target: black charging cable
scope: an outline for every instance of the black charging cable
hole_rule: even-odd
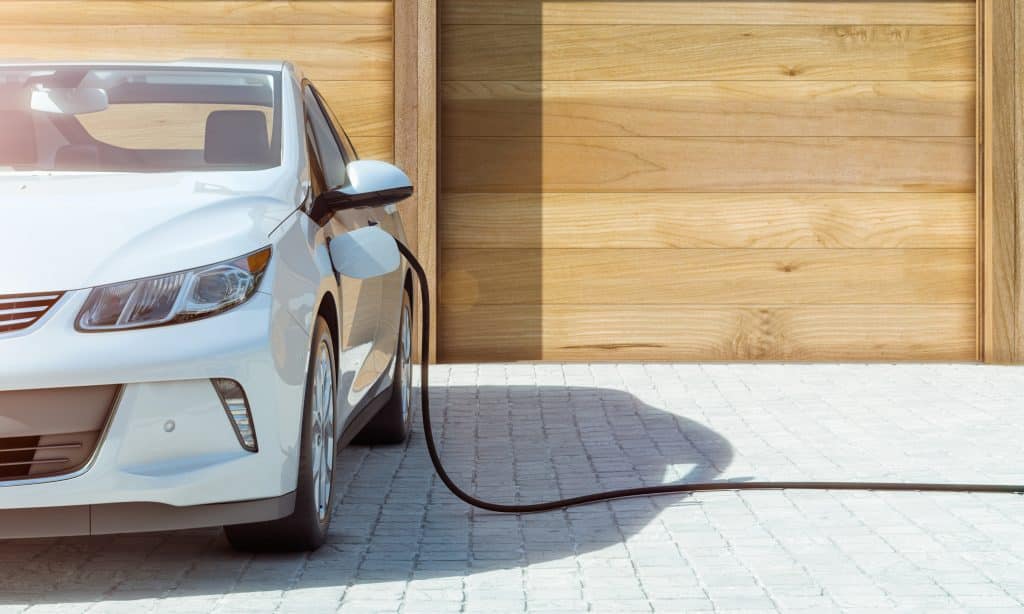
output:
[[[463,490],[450,477],[444,467],[435,444],[430,417],[428,376],[429,372],[430,306],[429,288],[425,272],[413,253],[400,241],[396,240],[397,247],[417,275],[421,294],[422,317],[421,352],[420,356],[422,421],[429,455],[435,471],[447,488],[457,497],[468,504],[486,510],[505,513],[529,513],[549,511],[584,504],[622,498],[668,494],[684,494],[707,491],[770,490],[837,490],[981,493],[1001,493],[1024,494],[1024,485],[1000,484],[955,484],[899,482],[755,481],[738,482],[722,481],[658,485],[614,490],[531,504],[501,504],[482,500]]]

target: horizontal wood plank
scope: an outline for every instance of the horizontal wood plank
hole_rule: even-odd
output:
[[[441,360],[976,360],[975,328],[975,6],[973,2],[773,1],[446,0],[441,6],[441,179],[440,330]]]
[[[974,82],[586,82],[557,81],[529,82],[455,81],[441,84],[443,107],[442,125],[446,136],[973,136],[975,131],[974,111],[976,95]]]
[[[392,3],[387,0],[118,0],[3,0],[0,4],[0,23],[9,24],[92,25],[137,25],[156,24],[179,25],[291,25],[308,24],[331,25],[360,25],[391,24],[393,15]]]
[[[441,190],[451,192],[665,192],[875,192],[974,192],[975,146],[973,138],[871,138],[863,137],[783,138],[722,138],[562,137],[540,138],[486,137],[451,137],[442,139]]]
[[[975,77],[975,28],[971,26],[818,26],[642,25],[584,26],[471,25],[441,27],[441,80],[621,80],[625,81],[718,80],[922,80],[969,81]]]
[[[353,145],[356,149],[358,154],[361,159],[369,159],[390,162],[394,162],[394,141],[393,137],[383,137],[351,136]]]
[[[785,249],[443,249],[444,274],[440,282],[441,304],[454,305],[541,303],[548,304],[586,304],[597,303],[621,305],[667,304],[915,304],[962,303],[974,294],[975,260],[974,249]]]
[[[440,232],[446,248],[933,248],[938,247],[973,248],[976,238],[976,200],[974,194],[690,194],[608,193],[483,194],[443,194]]]
[[[391,25],[329,26],[258,26],[243,28],[228,25],[200,26],[153,25],[139,26],[113,26],[5,25],[0,42],[0,57],[9,58],[108,60],[172,60],[186,58],[244,58],[255,59],[280,58],[294,61],[304,69],[306,76],[316,80],[392,81],[394,63]]]
[[[392,81],[318,81],[315,85],[350,137],[362,136],[392,136],[394,132],[394,93]]]
[[[974,305],[897,305],[699,306],[658,305],[639,307],[620,307],[596,305],[572,305],[446,306],[439,307],[439,333],[444,341],[438,358],[444,362],[466,362],[516,360],[577,361],[888,361],[892,360],[961,361],[977,359],[974,330]]]
[[[440,3],[440,21],[445,24],[767,24],[974,24],[976,3],[967,1],[912,1],[761,0],[757,1],[743,0],[664,1],[658,0],[446,0]]]

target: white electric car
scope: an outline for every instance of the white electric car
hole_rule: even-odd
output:
[[[287,62],[184,61],[168,63],[0,64],[0,538],[111,533],[224,525],[231,544],[244,549],[313,549],[324,543],[330,519],[336,451],[351,441],[394,443],[406,440],[410,427],[411,280],[393,239],[405,239],[395,203],[413,193],[408,177],[389,163],[358,160],[351,143],[314,86]],[[339,96],[358,99],[357,89]]]

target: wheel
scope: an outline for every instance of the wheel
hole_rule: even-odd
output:
[[[398,342],[396,350],[395,369],[390,398],[386,403],[354,439],[355,443],[367,445],[386,444],[396,444],[404,442],[410,434],[412,419],[412,362],[411,358],[412,338],[412,302],[410,293],[407,289],[403,295]]]
[[[333,342],[327,323],[322,317],[317,317],[308,367],[304,405],[295,507],[292,514],[280,519],[264,522],[228,526],[224,528],[229,543],[236,549],[250,551],[305,551],[317,549],[325,542],[330,524],[332,507],[335,448],[336,395],[335,378],[337,371]]]

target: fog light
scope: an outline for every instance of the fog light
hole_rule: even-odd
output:
[[[255,453],[258,449],[257,441],[249,405],[243,389],[236,380],[215,378],[211,380],[234,430],[240,444],[244,449]]]

